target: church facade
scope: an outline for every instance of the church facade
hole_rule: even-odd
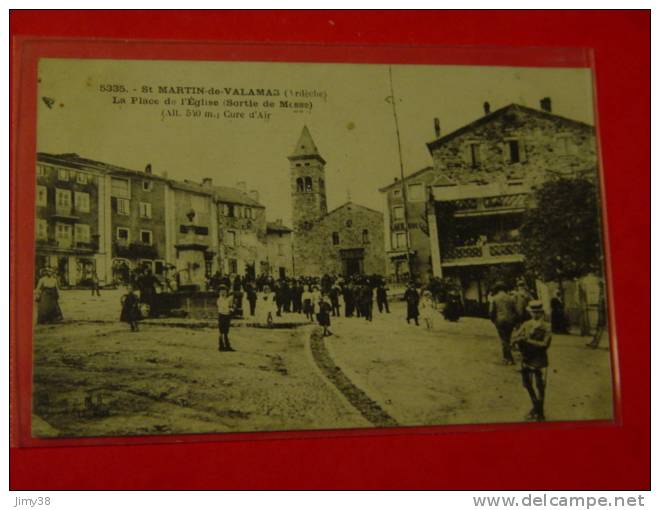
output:
[[[293,152],[289,157],[290,167],[293,228],[294,232],[293,251],[294,272],[296,276],[320,276],[324,274],[342,275],[346,277],[358,274],[383,274],[385,269],[384,248],[384,218],[383,213],[349,201],[328,212],[325,182],[325,160],[320,154],[306,125]]]

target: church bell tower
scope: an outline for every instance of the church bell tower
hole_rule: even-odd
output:
[[[319,153],[307,126],[304,126],[301,134],[293,152],[288,158],[290,162],[291,177],[292,213],[293,229],[298,232],[309,230],[316,221],[327,214],[327,208],[325,184],[325,161]]]

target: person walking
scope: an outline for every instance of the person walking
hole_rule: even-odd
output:
[[[219,337],[218,350],[220,351],[231,352],[235,350],[230,345],[229,334],[232,314],[234,310],[235,301],[233,296],[229,293],[227,285],[219,285],[219,295],[217,300],[218,318]]]
[[[406,320],[409,325],[411,319],[415,321],[415,325],[419,326],[419,320],[418,322],[419,312],[419,302],[420,298],[419,294],[416,289],[414,283],[410,282],[404,294],[404,299],[407,304],[407,311]]]
[[[49,268],[41,270],[41,277],[38,282],[35,291],[35,300],[37,303],[37,324],[46,324],[56,322],[63,320],[63,316],[59,304],[59,286],[57,277],[55,271]]]
[[[91,295],[100,297],[100,293],[99,278],[97,273],[95,269],[92,273],[91,278]]]
[[[130,326],[132,332],[138,331],[138,322],[141,318],[140,307],[140,301],[138,297],[135,293],[133,287],[129,285],[127,288],[127,292],[121,298],[121,305],[122,307],[120,317],[120,321],[127,322]]]
[[[377,305],[379,313],[383,313],[384,309],[386,313],[390,313],[387,292],[389,290],[386,286],[384,282],[381,281],[377,287],[376,292],[376,297]]]
[[[503,283],[498,283],[493,287],[494,295],[490,303],[489,315],[491,320],[495,326],[501,342],[503,362],[506,365],[512,365],[514,362],[511,350],[511,337],[513,330],[517,323],[516,303],[513,297],[506,293]]]
[[[247,285],[246,296],[249,306],[250,314],[251,318],[255,316],[255,312],[257,300],[257,292],[254,284],[255,283],[251,282]]]
[[[558,288],[550,302],[551,312],[551,324],[553,333],[562,334],[568,334],[568,327],[566,319],[565,310],[561,292]]]
[[[419,314],[427,328],[429,330],[433,329],[433,321],[435,313],[435,309],[433,301],[431,292],[429,290],[425,290],[422,295],[419,306]]]
[[[596,349],[599,345],[607,325],[606,297],[603,280],[599,281],[599,299],[597,315],[597,321],[596,330],[592,339],[593,340],[585,345],[590,348]]]
[[[329,292],[329,298],[331,306],[332,316],[334,317],[340,315],[339,295],[341,291],[339,285],[336,283],[334,283],[331,288]]]
[[[317,315],[318,324],[323,327],[323,335],[324,337],[332,335],[329,329],[330,325],[330,317],[331,305],[326,295],[322,293],[318,303],[319,307],[319,311]]]
[[[304,292],[302,296],[303,306],[303,311],[305,315],[310,322],[314,322],[314,293],[312,290],[312,286],[308,285]]]
[[[526,416],[527,420],[545,421],[544,408],[545,394],[547,382],[543,372],[548,366],[548,360],[547,351],[550,346],[552,337],[551,326],[545,319],[542,301],[533,300],[529,305],[530,319],[522,324],[515,334],[514,344],[519,350],[522,356],[521,367],[522,382],[529,395],[532,402],[532,408]]]
[[[460,296],[456,290],[453,289],[448,292],[447,297],[447,301],[443,310],[443,315],[446,320],[452,322],[457,322],[461,315],[462,305],[461,301]]]

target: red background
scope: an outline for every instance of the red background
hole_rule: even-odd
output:
[[[261,440],[142,445],[12,448],[10,457],[11,489],[124,489],[317,488],[645,489],[650,487],[650,327],[649,313],[650,245],[649,192],[650,172],[650,15],[646,12],[408,12],[136,12],[42,12],[18,11],[11,14],[11,35],[24,35],[159,39],[329,43],[338,44],[465,45],[556,48],[579,47],[594,48],[598,117],[605,179],[610,262],[617,335],[621,394],[618,424],[532,427],[506,426],[478,432],[455,428],[439,434],[407,433],[321,437],[317,433],[294,439],[271,435]],[[30,293],[17,294],[14,289],[31,285],[30,257],[15,258],[18,249],[32,251],[33,237],[25,219],[33,217],[32,179],[12,166],[12,277],[14,284],[11,291],[12,341],[20,347],[31,327]],[[32,122],[24,120],[11,126],[14,134],[34,133]],[[337,60],[355,60],[350,51],[332,48],[319,50],[335,55]],[[18,152],[34,150],[34,141],[23,141]],[[396,50],[391,50],[391,60],[397,61]],[[21,217],[21,229],[13,228]]]

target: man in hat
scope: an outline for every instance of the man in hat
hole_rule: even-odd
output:
[[[490,308],[489,315],[497,330],[501,342],[503,361],[504,365],[513,365],[514,361],[511,351],[511,336],[514,328],[517,322],[516,303],[513,297],[506,292],[504,284],[499,282],[494,285],[493,290],[494,294],[490,303]]]
[[[218,314],[219,338],[219,342],[218,351],[234,351],[230,344],[228,335],[231,321],[231,317],[234,307],[234,298],[230,294],[226,285],[223,284],[219,286],[219,296],[217,300]]]
[[[529,303],[528,309],[532,318],[524,322],[516,332],[514,343],[518,348],[522,356],[521,368],[522,382],[531,399],[533,406],[525,419],[541,421],[545,420],[544,411],[544,400],[546,383],[543,370],[548,367],[548,360],[547,351],[551,342],[551,324],[546,321],[542,301],[534,300]]]

